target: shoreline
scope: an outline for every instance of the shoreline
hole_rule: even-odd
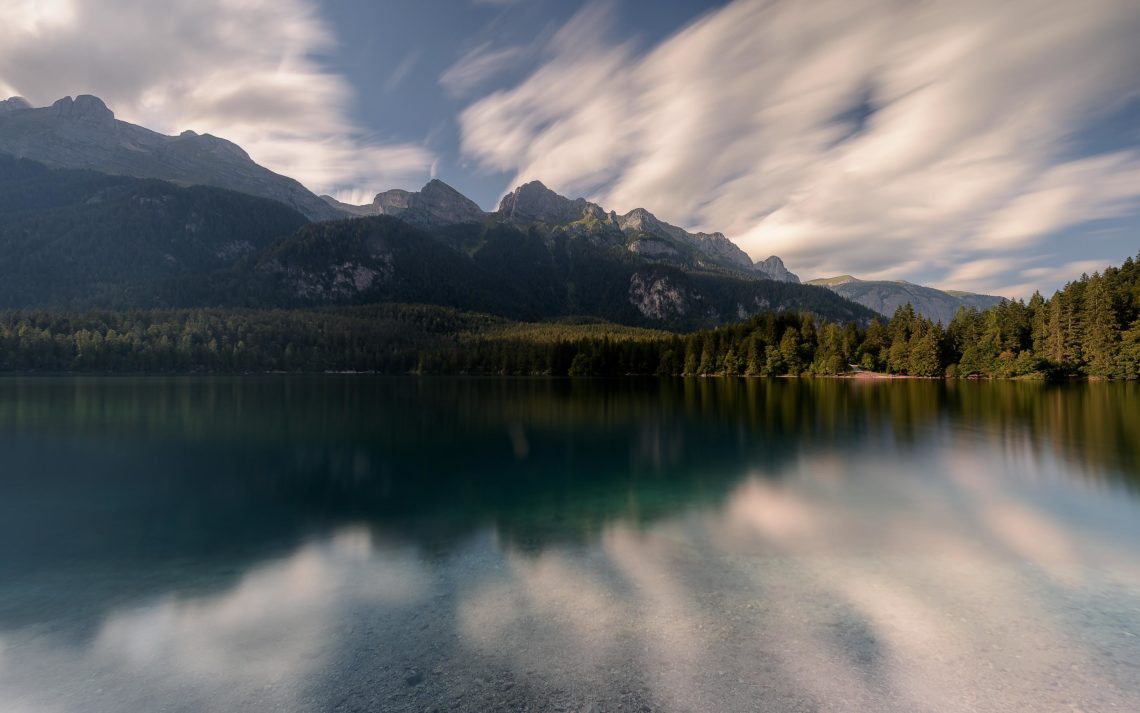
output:
[[[183,378],[206,377],[249,378],[272,377],[314,377],[325,376],[360,377],[475,378],[533,379],[569,380],[680,379],[812,380],[817,379],[876,382],[909,380],[920,381],[970,382],[987,381],[1013,381],[1043,383],[1097,382],[1134,382],[1139,380],[1082,375],[1071,375],[1055,378],[1039,375],[1005,377],[973,375],[965,377],[937,376],[923,376],[862,371],[836,374],[780,375],[713,374],[669,375],[631,373],[618,376],[608,375],[555,375],[543,373],[438,373],[336,370],[324,371],[297,371],[269,370],[265,371],[141,371],[137,372],[123,371],[0,371],[0,379],[19,378]]]

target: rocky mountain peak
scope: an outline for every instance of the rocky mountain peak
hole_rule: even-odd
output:
[[[660,240],[684,244],[699,250],[712,262],[740,269],[749,269],[753,267],[751,258],[721,233],[691,233],[681,228],[662,221],[644,208],[637,208],[617,219],[620,228],[627,234],[644,234]]]
[[[80,120],[92,122],[108,122],[114,119],[114,114],[99,97],[91,95],[80,95],[73,99],[69,97],[64,97],[53,103],[52,107],[57,117],[73,120]]]
[[[623,231],[632,230],[637,231],[652,232],[661,225],[655,216],[647,210],[643,208],[637,208],[621,216],[618,216],[618,222]]]
[[[595,217],[604,231],[619,231],[625,235],[627,249],[638,254],[693,261],[697,265],[706,268],[716,266],[754,273],[772,280],[799,283],[799,278],[785,268],[781,260],[774,256],[755,266],[750,257],[722,233],[693,233],[659,219],[645,208],[636,208],[623,215],[608,213],[601,207],[582,198],[572,200],[559,195],[536,180],[517,187],[502,199],[498,211],[499,219],[517,223],[544,223],[550,226],[574,224],[576,228],[594,224],[582,218]]]
[[[438,179],[431,179],[411,200],[411,207],[428,216],[432,221],[445,224],[479,220],[484,216],[483,212],[477,204],[446,183]]]
[[[6,110],[0,122],[0,151],[39,162],[53,168],[84,169],[119,175],[165,180],[184,185],[210,185],[278,201],[297,209],[314,221],[341,217],[342,213],[318,198],[293,179],[275,173],[255,163],[241,147],[222,138],[185,132],[178,136],[169,136],[118,119],[100,98],[89,95],[61,98],[49,107],[28,108],[25,102],[6,102]]]
[[[432,179],[418,192],[422,199],[434,204],[445,203],[461,203],[466,204],[478,210],[478,206],[472,201],[448,184],[438,179]]]
[[[390,189],[375,195],[372,205],[377,208],[379,214],[393,215],[409,208],[411,204],[411,199],[412,193],[406,190],[400,189]]]
[[[764,260],[754,263],[753,268],[757,271],[762,273],[774,280],[787,282],[800,283],[799,277],[790,272],[778,256],[772,255]]]
[[[14,96],[0,102],[0,114],[23,110],[32,108],[32,106],[25,98],[18,96]]]
[[[448,184],[440,179],[436,178],[431,178],[420,190],[421,193],[429,192],[429,190],[437,190],[442,189],[460,195],[458,191]]]
[[[376,194],[371,204],[359,206],[342,203],[328,196],[321,197],[328,203],[347,214],[357,216],[386,215],[398,217],[408,222],[423,226],[436,226],[481,220],[485,215],[478,205],[449,185],[438,179],[431,179],[418,193],[401,189],[392,189]]]
[[[540,222],[550,224],[556,224],[573,222],[581,218],[591,206],[601,212],[600,208],[580,198],[571,200],[552,191],[539,181],[531,181],[516,188],[501,200],[498,212],[506,219],[518,222]]]

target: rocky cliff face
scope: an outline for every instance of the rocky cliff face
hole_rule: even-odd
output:
[[[572,200],[564,197],[549,189],[539,181],[533,181],[518,187],[504,197],[501,201],[496,215],[502,220],[518,224],[541,223],[551,226],[564,225],[587,219],[608,222],[610,218],[601,207],[582,198]]]
[[[644,208],[637,208],[624,215],[618,215],[582,198],[571,200],[552,191],[537,180],[520,186],[503,198],[496,215],[501,220],[521,225],[539,223],[548,226],[570,226],[589,229],[609,239],[623,241],[628,250],[645,257],[677,262],[700,268],[722,268],[755,274],[767,279],[799,283],[798,278],[786,269],[777,256],[755,266],[747,254],[721,233],[690,232],[661,220]]]
[[[402,189],[392,189],[376,195],[371,206],[370,214],[381,215],[399,215],[411,208],[413,200],[413,193]]]
[[[899,307],[909,303],[920,315],[947,325],[961,306],[985,309],[1000,303],[1003,298],[997,296],[958,292],[952,293],[903,281],[863,281],[848,275],[835,277],[812,280],[806,284],[827,287],[838,294],[888,317],[892,316]]]
[[[743,277],[759,277],[776,281],[798,283],[799,279],[775,255],[755,265],[747,254],[721,233],[690,232],[661,220],[642,207],[620,216],[584,198],[570,199],[557,193],[536,180],[519,186],[503,197],[495,213],[485,213],[472,201],[441,181],[433,180],[417,193],[394,188],[378,194],[370,205],[356,206],[340,203],[329,197],[323,197],[330,205],[346,213],[358,216],[391,215],[425,228],[489,219],[521,228],[536,228],[546,235],[562,234],[589,239],[599,244],[628,251],[648,260],[675,264],[683,267],[727,271]]]
[[[769,279],[786,282],[799,283],[800,281],[796,275],[787,270],[783,262],[779,257],[772,255],[762,261],[758,261],[753,265],[753,269],[766,275]]]
[[[659,220],[651,213],[643,208],[638,208],[616,219],[624,234],[638,236],[650,236],[666,243],[678,242],[691,247],[703,254],[706,260],[713,263],[750,270],[754,266],[747,254],[721,233],[693,233]]]
[[[82,95],[62,98],[49,107],[33,108],[17,96],[0,103],[0,151],[21,158],[28,158],[56,168],[88,169],[110,174],[167,180],[180,185],[208,185],[275,200],[294,208],[313,221],[343,217],[344,213],[320,199],[295,180],[275,173],[257,164],[238,146],[221,138],[188,131],[178,136],[168,136],[116,119],[112,111],[97,96]]]
[[[94,125],[109,125],[115,118],[113,112],[107,108],[102,99],[89,95],[80,95],[74,99],[67,97],[61,98],[51,105],[50,109],[54,117],[60,119],[83,122]]]

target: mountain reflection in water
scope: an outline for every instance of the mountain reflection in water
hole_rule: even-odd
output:
[[[0,379],[0,385],[0,685],[5,710],[580,710],[592,704],[604,710],[1057,710],[1140,709],[1140,393],[1136,384],[1073,384],[723,380],[609,381],[281,377],[250,379]]]

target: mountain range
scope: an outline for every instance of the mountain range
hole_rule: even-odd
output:
[[[673,263],[691,268],[728,270],[746,277],[757,275],[777,281],[799,283],[799,278],[788,270],[777,255],[756,263],[743,251],[721,233],[692,233],[660,220],[642,207],[621,215],[581,198],[569,199],[554,192],[537,180],[523,184],[504,196],[496,212],[486,213],[475,203],[441,181],[433,179],[417,193],[396,189],[377,194],[371,204],[358,206],[342,203],[328,196],[321,196],[334,208],[355,216],[386,215],[397,217],[420,227],[433,228],[464,222],[478,222],[490,220],[546,230],[565,228],[576,234],[590,234],[599,236],[614,244],[623,244],[628,251],[659,262]]]
[[[433,304],[524,320],[589,317],[625,324],[686,330],[721,324],[767,310],[810,310],[830,319],[868,321],[872,312],[824,289],[738,274],[726,269],[696,269],[648,259],[627,249],[624,233],[573,225],[529,222],[520,216],[424,226],[387,215],[313,222],[283,203],[209,186],[180,186],[164,181],[105,174],[89,170],[51,168],[30,160],[0,155],[0,307],[107,308],[245,307],[282,308],[391,302]],[[517,205],[525,213],[529,193]]]
[[[948,324],[960,307],[983,310],[998,304],[1005,298],[996,296],[957,291],[944,291],[903,281],[875,281],[861,280],[848,275],[810,280],[807,284],[825,287],[878,313],[889,317],[900,307],[908,303],[920,314],[932,320]]]
[[[535,180],[517,187],[490,213],[445,183],[433,179],[419,191],[391,190],[377,194],[371,204],[355,206],[311,193],[297,181],[259,166],[239,147],[223,139],[190,131],[171,137],[120,120],[96,97],[84,95],[35,109],[19,97],[0,102],[0,294],[0,306],[137,307],[221,306],[281,307],[380,302],[423,302],[528,320],[582,315],[635,325],[693,329],[734,321],[767,310],[808,310],[830,319],[867,321],[874,313],[832,287],[803,286],[776,255],[755,263],[722,233],[691,232],[662,221],[643,208],[620,215],[582,198],[567,199]]]
[[[178,185],[208,185],[275,200],[297,210],[311,220],[336,219],[344,215],[309,191],[296,180],[275,173],[257,164],[236,144],[215,136],[186,131],[177,136],[168,136],[117,119],[100,98],[81,94],[77,98],[64,97],[48,107],[34,108],[22,98],[14,97],[0,103],[0,152],[37,161],[49,167],[93,170],[108,174],[166,180]]]

